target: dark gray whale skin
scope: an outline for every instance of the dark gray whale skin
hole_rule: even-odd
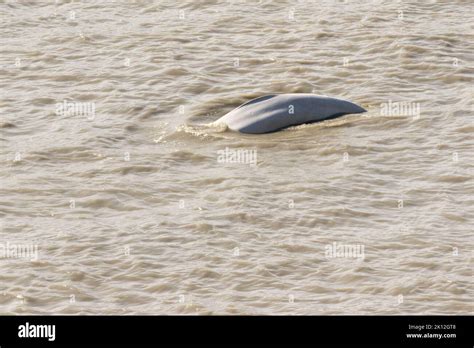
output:
[[[243,133],[258,134],[274,132],[288,127],[307,123],[311,123],[330,119],[348,114],[353,114],[367,112],[363,108],[349,101],[334,98],[312,94],[300,93],[284,94],[268,95],[257,98],[243,104],[228,113],[214,123],[224,123],[229,129]]]

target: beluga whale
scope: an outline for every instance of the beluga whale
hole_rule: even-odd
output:
[[[288,94],[274,94],[262,96],[251,100],[239,106],[216,121],[212,124],[225,124],[229,129],[243,133],[256,134],[268,133],[278,131],[288,127],[331,119],[348,114],[354,114],[366,112],[365,109],[351,102],[345,100],[307,93],[292,93]]]

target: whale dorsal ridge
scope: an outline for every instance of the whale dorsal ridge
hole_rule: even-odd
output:
[[[256,98],[249,101],[237,107],[237,109],[242,107],[245,106],[255,103],[259,102],[272,98],[276,96],[276,94],[271,94],[273,95],[267,95]]]

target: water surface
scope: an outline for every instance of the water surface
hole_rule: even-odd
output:
[[[86,2],[8,1],[0,4],[0,114],[1,246],[37,246],[38,258],[7,255],[0,259],[0,314],[473,314],[473,170],[473,3],[469,1],[192,1],[180,1],[90,1]],[[364,106],[369,112],[259,136],[234,133],[218,127],[205,126],[247,100],[267,93],[317,93],[347,99]],[[256,163],[221,163],[219,152],[256,151]],[[330,254],[333,246],[353,246],[358,253]]]

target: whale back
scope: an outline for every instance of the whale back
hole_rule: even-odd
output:
[[[273,94],[271,95],[267,95],[255,98],[242,104],[235,109],[241,108],[245,106],[246,106],[267,100],[276,96],[278,95]]]
[[[311,94],[280,94],[276,95],[268,95],[257,98],[243,104],[228,113],[215,122],[218,123],[224,123],[232,130],[244,133],[259,134],[273,132],[291,126],[307,123],[315,122],[337,117],[348,114],[365,112],[366,110],[355,104],[344,100]]]

